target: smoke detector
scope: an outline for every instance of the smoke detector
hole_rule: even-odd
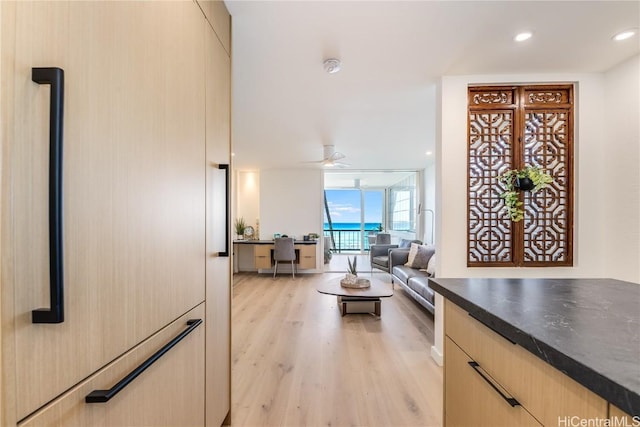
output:
[[[340,60],[333,58],[328,58],[330,59],[326,59],[323,63],[324,69],[327,73],[332,74],[338,72],[341,68],[341,64]]]

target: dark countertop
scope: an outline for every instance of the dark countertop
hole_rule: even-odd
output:
[[[632,415],[640,415],[640,284],[609,279],[489,279],[473,278],[463,279],[433,278],[429,280],[431,288],[462,308],[478,317],[481,322],[550,364],[590,390]]]
[[[233,240],[233,244],[241,244],[262,245],[271,245],[275,244],[273,240]],[[317,244],[317,240],[311,240],[307,241],[301,240],[295,240],[294,243],[296,245],[313,245]]]

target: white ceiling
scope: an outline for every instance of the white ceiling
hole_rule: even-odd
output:
[[[352,189],[356,188],[367,189],[375,189],[386,188],[394,184],[396,184],[409,177],[415,175],[415,171],[394,171],[386,170],[382,171],[370,170],[365,171],[359,170],[358,171],[344,170],[339,171],[335,170],[330,170],[325,172],[324,187],[334,189]]]
[[[353,169],[422,169],[430,160],[425,151],[433,151],[435,139],[435,82],[442,75],[568,72],[602,72],[640,52],[639,35],[623,42],[613,42],[612,36],[622,30],[640,26],[640,1],[494,1],[226,1],[226,5],[233,17],[233,146],[235,168],[243,170],[277,168],[318,168],[322,166],[305,162],[322,159],[323,144],[333,144]],[[342,60],[342,71],[327,75],[321,63],[330,56]],[[524,30],[533,31],[534,37],[523,43],[513,42],[514,34]]]

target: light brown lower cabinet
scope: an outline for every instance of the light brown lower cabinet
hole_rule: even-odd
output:
[[[198,319],[204,320],[204,303],[192,310],[155,334],[90,377],[22,421],[19,427],[52,426],[102,426],[106,427],[121,426],[205,426],[204,384],[205,372],[204,348],[205,342],[205,326],[202,322],[107,402],[99,403],[85,403],[85,397],[95,390],[108,390],[137,368],[145,361],[189,328],[188,321]]]
[[[520,346],[512,343],[473,318],[464,310],[449,300],[445,300],[445,314],[444,423],[446,427],[473,426],[503,426],[532,425],[557,426],[562,420],[577,419],[607,419],[608,402]],[[506,401],[511,397],[519,404],[513,407]]]
[[[316,269],[316,245],[298,245],[299,251],[299,264],[298,269]]]
[[[316,245],[294,244],[295,249],[298,253],[298,263],[296,266],[296,270],[307,269],[316,269]],[[254,269],[270,269],[274,267],[272,260],[273,245],[269,245],[255,244],[254,247]]]
[[[254,245],[254,261],[255,265],[254,265],[256,269],[268,269],[272,268],[271,259],[271,253],[272,247],[269,245]]]
[[[485,426],[489,427],[506,426],[514,427],[523,426],[542,426],[539,422],[520,405],[513,406],[507,402],[505,390],[496,391],[493,387],[502,388],[496,381],[492,379],[485,373],[479,373],[470,366],[469,362],[473,362],[449,337],[445,339],[446,368],[445,425],[460,427],[466,426],[473,427]]]
[[[640,426],[640,413],[634,416],[625,412],[616,406],[610,403],[609,406],[609,417],[611,426]]]

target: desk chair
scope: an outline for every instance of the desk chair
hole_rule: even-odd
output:
[[[291,261],[292,275],[295,279],[295,273],[294,262],[296,258],[295,254],[294,243],[293,238],[276,238],[274,246],[274,258],[275,264],[274,273],[273,277],[275,278],[277,273],[278,263],[280,261]]]

